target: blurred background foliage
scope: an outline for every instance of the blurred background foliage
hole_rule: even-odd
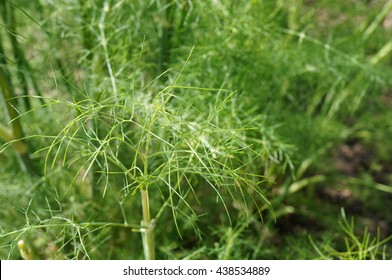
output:
[[[392,191],[392,82],[391,78],[392,26],[392,1],[370,0],[333,1],[289,0],[194,1],[190,0],[111,1],[107,0],[11,1],[1,0],[0,58],[0,79],[2,96],[0,100],[0,258],[21,259],[17,241],[24,240],[32,258],[101,259],[141,259],[145,257],[139,225],[144,207],[137,194],[148,188],[151,214],[156,218],[154,234],[157,259],[391,259],[392,213],[391,195]]]

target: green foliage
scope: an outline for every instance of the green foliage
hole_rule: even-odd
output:
[[[390,27],[384,27],[383,22],[391,9],[391,5],[370,4],[365,1],[213,1],[109,1],[61,1],[20,1],[6,5],[14,14],[3,13],[4,23],[1,36],[0,65],[10,83],[2,83],[0,139],[1,181],[0,257],[11,258],[94,259],[254,259],[263,258],[302,259],[323,258],[361,259],[390,258],[389,237],[377,234],[373,240],[366,230],[361,238],[344,214],[339,228],[335,218],[342,204],[353,212],[358,203],[363,210],[355,220],[376,215],[376,222],[391,223],[391,218],[383,213],[383,206],[388,199],[392,182],[389,155],[392,151],[391,103]],[[17,167],[20,156],[13,155],[24,142],[29,147],[28,157],[39,171],[30,175]],[[334,243],[341,231],[347,235],[344,249]]]
[[[324,245],[322,250],[315,245],[312,239],[311,240],[314,247],[323,259],[329,259],[333,258],[347,260],[365,260],[369,259],[371,260],[382,259],[384,260],[388,258],[386,248],[387,248],[386,244],[391,240],[392,236],[382,240],[381,239],[379,229],[377,232],[376,237],[372,237],[368,229],[366,226],[361,237],[355,231],[354,219],[348,220],[342,207],[341,212],[342,217],[339,222],[341,229],[346,236],[344,238],[344,245],[345,247],[343,251],[339,251],[333,248],[328,245]]]

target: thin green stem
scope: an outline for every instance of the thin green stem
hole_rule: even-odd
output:
[[[36,172],[30,159],[29,153],[27,147],[24,143],[23,139],[24,135],[17,110],[16,111],[15,97],[11,83],[10,79],[7,77],[6,72],[1,66],[0,69],[0,86],[6,105],[10,120],[12,124],[12,134],[15,139],[14,145],[18,147],[17,151],[19,156],[21,160],[21,168],[33,174]]]
[[[112,89],[115,96],[117,96],[117,89],[116,82],[111,62],[109,55],[109,51],[108,48],[106,35],[105,30],[105,22],[107,14],[110,12],[109,2],[105,0],[103,7],[102,15],[99,24],[100,38],[100,42],[104,52],[105,60],[110,79],[112,85]]]
[[[172,1],[165,1],[165,6],[164,13],[160,21],[160,27],[159,25],[160,31],[159,44],[160,46],[158,58],[158,74],[159,74],[166,70],[168,67],[170,60],[172,44],[172,40],[174,29],[174,16],[176,9],[176,3],[169,3]]]
[[[148,260],[154,260],[155,258],[155,253],[154,230],[154,224],[153,220],[151,220],[149,200],[148,190],[146,189],[141,191],[142,208],[143,214],[142,226],[146,227],[144,228],[146,229],[142,229],[142,234],[143,244],[145,259]]]
[[[17,25],[14,13],[13,7],[10,3],[6,2],[2,4],[2,11],[4,20],[9,30],[9,38],[11,45],[13,53],[18,69],[18,78],[23,91],[25,105],[28,110],[32,108],[28,96],[29,89],[28,80],[30,80],[32,87],[34,91],[37,96],[42,96],[37,83],[32,73],[32,69],[25,56],[23,48],[21,48],[19,43],[17,39],[17,33],[16,29]],[[43,98],[39,98],[42,105],[44,104]]]

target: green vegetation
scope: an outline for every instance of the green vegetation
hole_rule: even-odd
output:
[[[392,157],[392,62],[392,1],[322,1],[222,0],[200,1],[187,0],[115,1],[108,0],[66,1],[16,1],[0,0],[0,161],[0,259],[392,259]]]

